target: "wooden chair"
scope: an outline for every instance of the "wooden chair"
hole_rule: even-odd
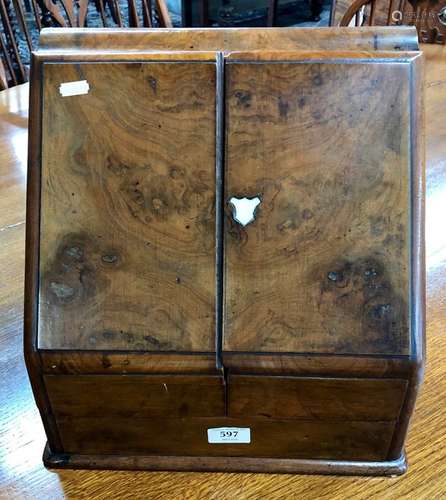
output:
[[[342,18],[340,22],[340,26],[356,26],[373,25],[375,19],[376,5],[376,0],[354,0],[348,7]]]
[[[128,19],[125,23],[122,10],[118,0],[93,0],[92,3],[99,13],[104,27],[114,26],[119,27],[152,27],[155,25],[153,15],[155,11],[159,27],[172,27],[172,23],[168,11],[165,0],[142,0],[142,12],[138,12],[137,4],[135,0],[127,0],[128,6]],[[52,26],[67,27],[84,27],[88,25],[88,18],[87,13],[90,2],[89,0],[58,0],[55,2],[52,0],[37,0],[42,14],[41,20],[41,24],[46,27]],[[107,21],[107,10],[113,22]]]
[[[347,4],[341,0],[333,7],[331,25],[347,26],[412,25],[417,27],[420,42],[427,43],[445,43],[446,29],[446,0],[356,0]]]
[[[32,43],[30,33],[26,21],[22,0],[0,0],[0,18],[1,22],[0,43],[0,90],[25,82],[28,78],[28,72],[26,66],[23,61],[23,50],[32,51]],[[19,41],[20,31],[26,43],[26,49],[20,47]]]
[[[0,40],[0,90],[28,81],[28,65],[24,61],[29,61],[33,45],[25,14],[25,6],[32,12],[34,17],[35,29],[39,30],[43,27],[83,27],[88,26],[88,8],[94,8],[98,11],[103,26],[155,27],[155,25],[163,27],[171,27],[172,23],[164,0],[142,0],[142,6],[139,13],[137,7],[136,0],[128,0],[128,19],[124,20],[122,9],[118,0],[46,0],[0,0],[0,19],[1,23]],[[25,44],[18,41],[24,40]],[[154,14],[157,22],[155,23]]]

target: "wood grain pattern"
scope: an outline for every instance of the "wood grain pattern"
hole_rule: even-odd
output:
[[[342,377],[395,377],[408,378],[416,362],[405,357],[381,357],[321,355],[305,355],[283,354],[260,355],[253,353],[223,353],[223,365],[233,373],[293,374],[298,375]],[[162,353],[93,351],[41,351],[40,355],[43,372],[47,374],[68,374],[159,373],[215,373],[221,374],[221,370],[216,368],[215,355],[207,354]]]
[[[0,218],[0,273],[4,279],[0,288],[0,419],[0,498],[49,498],[53,499],[74,498],[102,499],[109,498],[155,498],[264,499],[301,498],[314,500],[326,497],[333,499],[378,500],[409,499],[426,500],[443,498],[446,493],[444,401],[446,394],[446,338],[443,333],[446,320],[446,284],[444,216],[444,192],[446,181],[446,134],[443,117],[446,111],[446,49],[441,46],[424,46],[423,50],[427,59],[426,83],[427,145],[427,242],[428,284],[427,361],[426,380],[418,402],[407,445],[409,470],[402,478],[379,478],[258,474],[250,473],[240,474],[171,472],[70,470],[47,471],[41,463],[42,450],[46,440],[39,415],[33,399],[21,353],[22,325],[24,242],[24,223],[28,86],[24,85],[0,93],[0,203],[2,207]],[[202,463],[202,470],[212,470],[212,460]],[[158,459],[159,466],[164,469],[167,465]]]
[[[40,272],[39,347],[45,349],[108,349],[162,351],[214,351],[214,260],[215,138],[207,131],[215,129],[215,64],[173,63],[64,65],[46,64],[44,68],[42,171],[42,206]],[[61,83],[86,79],[92,90],[89,94],[64,98],[57,92]]]
[[[100,417],[107,415],[112,417],[141,418],[161,417],[165,418],[221,416],[225,414],[224,380],[220,377],[176,375],[164,376],[124,375],[90,376],[86,375],[70,376],[48,376],[44,377],[53,411],[56,417]]]
[[[60,417],[57,421],[65,451],[69,453],[95,454],[170,455],[184,455],[190,456],[263,457],[363,460],[385,460],[394,428],[394,422],[337,422],[335,426],[330,422],[280,420],[268,419],[205,418],[173,419],[142,418],[130,419],[111,417],[79,418]],[[251,427],[252,442],[248,445],[239,444],[213,445],[208,443],[206,428],[233,427]]]
[[[227,65],[227,122],[228,129],[225,197],[261,197],[256,220],[244,228],[233,221],[231,210],[227,204],[225,252],[225,316],[224,350],[231,351],[309,352],[375,354],[407,354],[410,350],[408,314],[410,240],[409,235],[410,146],[409,137],[410,61],[405,64],[288,63],[284,62],[250,64],[246,62]]]
[[[56,424],[46,392],[42,375],[40,354],[37,349],[38,341],[37,337],[38,323],[37,315],[38,309],[39,280],[38,271],[39,261],[40,213],[40,206],[41,184],[41,129],[42,121],[40,112],[42,96],[40,85],[32,85],[30,89],[29,102],[30,111],[29,127],[34,133],[29,133],[27,181],[28,185],[26,201],[26,239],[24,301],[23,341],[24,359],[30,380],[34,398],[41,414],[46,434],[55,452],[62,452],[62,446]],[[36,83],[41,80],[42,66],[32,59],[32,78]]]
[[[309,470],[313,470],[317,474],[332,474],[332,468],[336,464],[340,475],[383,475],[395,477],[404,473],[407,469],[407,463],[405,455],[394,461],[339,461],[284,458],[272,458],[262,457],[262,459],[245,457],[184,457],[180,456],[172,457],[151,455],[151,456],[137,455],[130,457],[115,455],[74,455],[52,454],[46,446],[43,459],[46,467],[53,469],[68,468],[72,469],[87,468],[93,465],[95,469],[107,469],[118,466],[119,470],[182,471],[189,471],[192,467],[193,471],[216,472],[229,470],[247,472],[269,472],[291,474],[304,474]]]
[[[343,356],[329,355],[281,353],[259,353],[229,352],[223,352],[223,358],[224,366],[233,373],[243,374],[296,375],[344,377],[395,377],[408,378],[416,363],[405,356],[401,357],[391,357],[357,356],[349,355]]]
[[[40,351],[41,365],[43,373],[50,374],[103,374],[150,373],[154,374],[169,373],[194,373],[221,374],[221,370],[216,369],[215,354],[197,354],[135,351],[131,352],[103,351]]]
[[[398,419],[407,385],[407,381],[398,379],[332,379],[235,375],[229,377],[228,415],[233,417],[262,416],[269,418],[312,419],[318,420],[373,421],[392,421]]]
[[[251,50],[266,49],[273,46],[278,50],[418,50],[417,31],[412,27],[384,27],[364,28],[354,31],[348,28],[317,28],[318,36],[314,36],[315,32],[314,28],[290,28],[233,28],[206,29],[201,28],[185,29],[113,29],[64,29],[63,33],[56,29],[44,29],[41,33],[39,50],[49,54],[56,48],[66,45],[74,55],[82,49],[82,54],[90,52],[115,52],[117,47],[124,51],[190,50],[215,51]]]
[[[138,57],[123,44],[105,55],[91,50],[78,57],[71,50],[58,61],[59,51],[37,54],[36,60],[43,69],[42,179],[41,200],[34,209],[41,214],[39,250],[40,272],[39,281],[38,348],[102,353],[102,369],[108,370],[110,350],[137,352],[167,351],[203,354],[212,337],[204,328],[209,316],[201,300],[213,277],[231,279],[228,267],[221,269],[217,247],[218,273],[209,264],[216,243],[212,240],[219,223],[212,224],[215,214],[220,214],[218,171],[212,186],[209,160],[221,157],[213,133],[221,115],[222,99],[227,103],[228,155],[245,147],[231,136],[232,118],[260,138],[260,147],[252,140],[248,148],[248,160],[270,162],[278,171],[272,182],[278,191],[258,194],[270,212],[263,229],[266,253],[285,243],[280,238],[291,229],[276,218],[301,216],[293,201],[297,186],[304,189],[308,203],[321,206],[301,210],[305,221],[315,216],[314,231],[304,239],[301,260],[295,258],[297,251],[283,252],[272,263],[297,268],[297,274],[289,273],[302,292],[296,303],[283,301],[283,287],[277,267],[268,269],[277,281],[271,284],[271,309],[260,307],[278,318],[280,328],[260,335],[285,346],[278,352],[405,355],[416,353],[409,341],[409,179],[414,161],[409,153],[410,130],[415,130],[412,89],[417,53],[358,51],[351,57],[347,51],[255,52],[251,62],[247,52],[226,53],[228,74],[225,96],[221,95],[221,55],[195,51],[167,54],[145,51]],[[208,455],[199,448],[199,421],[170,423],[173,437],[197,429],[187,446],[160,433],[135,425],[130,436],[118,445],[109,437],[124,433],[130,415],[138,418],[225,415],[228,384],[216,376],[208,407],[195,403],[208,384],[190,376],[175,377],[173,396],[167,394],[169,382],[152,382],[154,378],[80,376],[72,377],[45,376],[45,390],[37,389],[35,398],[48,397],[38,405],[57,439],[49,435],[49,449],[64,453],[113,454],[131,454]],[[314,399],[315,419],[291,452],[295,458],[340,459],[399,460],[419,377],[416,373],[404,398],[405,390],[392,394],[397,406],[387,414],[364,417],[365,405],[360,397],[355,412],[351,401],[344,398],[347,421],[354,419],[350,439],[357,435],[356,421],[376,420],[376,426],[363,433],[355,451],[346,437],[343,451],[337,450],[348,431],[335,410],[325,417],[335,419],[331,427],[324,426],[318,406],[331,399],[321,386],[302,385]],[[333,121],[341,133],[353,132],[343,161],[337,163],[314,141],[317,132],[332,135]],[[315,172],[325,183],[337,223],[348,227],[336,227],[322,202],[302,180]],[[66,99],[54,91],[65,82],[77,79],[88,81],[89,92]],[[390,213],[371,243],[362,245],[370,220],[383,208]],[[301,335],[279,329],[307,308],[313,323],[300,318],[308,330]],[[250,114],[252,94],[242,86],[251,84],[261,74],[258,101],[263,112]],[[192,139],[205,139],[208,149],[196,164]],[[249,456],[265,445],[265,437],[258,432],[245,453]],[[330,443],[324,455],[312,455],[307,441]],[[275,457],[289,456],[285,438],[270,447]],[[350,253],[343,256],[342,268],[328,269],[327,258],[334,259],[356,245]],[[276,351],[264,346],[262,341],[234,351]],[[322,264],[331,286],[321,285],[315,269]],[[192,220],[200,225],[186,243],[182,237]],[[242,186],[265,181],[259,168]],[[251,273],[258,276],[257,267],[271,267],[268,259],[251,263]],[[89,438],[84,431],[95,417],[101,425]],[[395,89],[383,106],[380,97],[393,82]],[[373,401],[373,388],[365,383],[361,396]],[[272,406],[266,424],[280,426],[273,418],[279,399]],[[328,119],[318,103],[327,101],[324,92],[330,94]],[[254,311],[245,308],[243,320],[252,327]],[[270,135],[271,158],[265,156],[264,136]],[[308,94],[288,109],[299,88]],[[212,455],[232,453],[229,448],[212,447]],[[270,103],[277,108],[281,128],[271,116]],[[230,186],[236,167],[228,161],[227,172]],[[304,338],[302,345],[289,343],[289,334]],[[376,111],[378,118],[366,137],[364,132]],[[58,361],[49,370],[63,372],[66,363]],[[306,159],[297,163],[282,161],[283,155]],[[212,327],[221,321],[219,299]],[[27,330],[31,343],[26,352],[34,352],[34,333]],[[184,173],[177,165],[180,155],[186,156]],[[223,305],[230,315],[237,299]],[[69,357],[67,366],[78,366],[79,358]],[[198,269],[207,281],[193,282]],[[328,158],[326,170],[312,167]],[[63,124],[71,140],[67,141],[59,132]],[[236,112],[241,108],[250,119],[246,122]],[[257,71],[235,74],[234,67]],[[172,292],[185,281],[185,293]],[[388,427],[379,427],[381,417],[390,421]],[[349,224],[357,230],[346,239]],[[239,292],[237,285],[230,289],[233,299]],[[377,255],[377,246],[392,247]],[[87,138],[100,128],[91,145]],[[405,415],[397,418],[404,399]],[[222,327],[232,329],[226,315]],[[272,328],[261,316],[262,328]],[[238,232],[229,224],[229,237]],[[317,30],[315,38],[324,39],[324,33]],[[274,67],[279,83],[270,77]],[[188,130],[190,119],[199,121]],[[80,441],[84,448],[67,444]],[[379,456],[370,451],[379,445]],[[343,384],[331,381],[332,389]],[[372,150],[379,143],[382,153]],[[385,106],[396,108],[384,114]],[[390,399],[384,389],[381,399]],[[387,381],[390,390],[396,382]]]

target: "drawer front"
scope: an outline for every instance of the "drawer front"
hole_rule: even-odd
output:
[[[254,419],[208,418],[166,419],[128,419],[108,418],[59,418],[57,422],[64,448],[66,453],[94,454],[112,454],[196,456],[231,456],[264,457],[363,460],[385,460],[395,425],[390,422],[330,422]],[[207,438],[207,429],[219,427],[249,427],[251,431],[251,442],[247,444],[209,444]]]
[[[85,376],[45,376],[44,378],[53,412],[57,418],[100,418],[106,416],[114,418],[137,418],[160,417],[167,418],[197,416],[203,417],[216,416],[223,416],[225,409],[223,380],[217,376],[187,376],[179,375],[157,376],[123,375],[101,376],[97,375]]]
[[[407,381],[398,379],[350,379],[344,378],[336,379],[256,376],[232,375],[229,380],[229,415],[233,417],[254,417],[304,419],[367,421],[391,421],[397,419],[405,396]]]

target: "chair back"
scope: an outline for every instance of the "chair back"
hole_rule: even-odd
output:
[[[427,43],[445,43],[446,29],[446,0],[349,0],[338,0],[333,10],[331,25],[346,26],[412,25],[417,27],[420,42]]]
[[[0,40],[0,90],[25,82],[28,78],[28,70],[25,61],[29,59],[29,55],[32,48],[32,41],[24,10],[24,5],[21,0],[0,0],[0,19],[1,23]]]
[[[118,0],[0,0],[0,90],[28,81],[29,65],[32,51],[36,46],[38,33],[42,27],[88,27],[88,22],[94,12],[99,16],[102,27],[172,27],[172,23],[164,0],[143,0],[139,3],[134,0],[127,0],[127,13],[124,15],[123,3]]]
[[[37,0],[41,13],[41,25],[47,27],[88,27],[88,13],[90,9],[95,9],[100,16],[102,27],[172,27],[172,23],[167,8],[165,0],[142,0],[139,9],[136,0],[127,0],[127,20],[124,14],[123,4],[116,0],[58,0],[55,2],[52,0]]]

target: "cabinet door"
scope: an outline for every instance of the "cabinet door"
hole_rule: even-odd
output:
[[[214,352],[215,249],[215,60],[186,61],[176,60],[169,61],[64,63],[45,63],[43,70],[41,226],[40,239],[40,285],[38,331],[38,347],[46,349],[177,351]],[[87,80],[89,90],[77,95],[61,96],[61,83]]]
[[[399,54],[398,59],[384,53],[373,56],[350,53],[326,56],[319,54],[272,54],[266,56],[232,55],[226,66],[226,115],[227,137],[225,184],[224,351],[371,354],[407,354],[410,349],[410,220],[412,163],[417,161],[411,139],[417,135],[414,81],[418,65],[415,54]]]

